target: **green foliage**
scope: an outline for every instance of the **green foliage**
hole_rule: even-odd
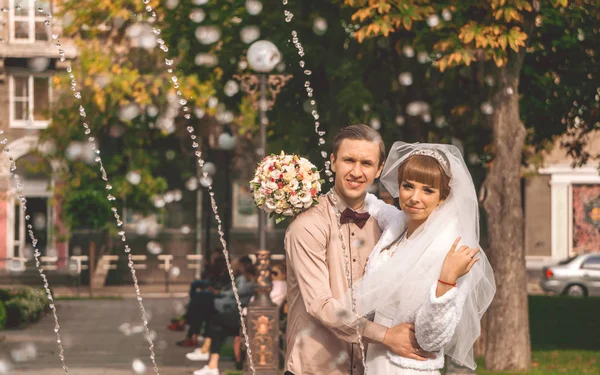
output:
[[[600,353],[600,328],[597,323],[597,312],[600,308],[600,298],[575,298],[563,296],[529,296],[529,318],[531,334],[532,356],[532,370],[521,374],[534,375],[591,374],[600,374],[600,364],[598,360]],[[508,375],[513,373],[505,372],[494,372],[485,370],[483,360],[478,360],[477,374],[486,375]]]
[[[600,328],[597,323],[597,313],[600,308],[600,298],[576,298],[564,296],[555,296],[551,297],[541,296],[529,296],[529,309],[531,333],[531,343],[533,349],[542,350],[591,350],[600,351]]]
[[[520,375],[562,375],[567,374],[590,375],[596,375],[600,374],[600,363],[598,360],[600,353],[596,351],[555,350],[551,351],[537,350],[532,350],[532,370],[517,373]],[[514,375],[516,372],[503,372],[485,370],[483,358],[478,361],[477,375]]]
[[[244,0],[237,0],[228,2],[209,2],[201,7],[189,2],[181,2],[176,8],[164,13],[166,26],[161,34],[171,48],[170,52],[184,73],[196,75],[198,79],[210,81],[215,89],[215,95],[224,108],[236,112],[235,126],[240,134],[258,144],[258,123],[255,109],[249,105],[248,95],[241,91],[230,98],[222,91],[228,81],[235,80],[234,75],[253,73],[250,68],[240,68],[245,62],[248,45],[241,40],[240,33],[245,26],[259,26],[261,34],[259,38],[271,41],[279,48],[283,57],[283,64],[271,74],[290,74],[294,76],[282,89],[273,108],[269,113],[267,154],[283,151],[305,155],[320,167],[323,160],[317,147],[305,147],[316,144],[319,137],[314,131],[314,120],[310,113],[313,109],[306,95],[305,81],[309,77],[320,116],[321,128],[329,133],[324,137],[330,139],[338,129],[351,123],[366,122],[373,116],[380,116],[380,113],[367,113],[362,109],[366,104],[372,108],[381,98],[365,77],[372,75],[377,82],[390,82],[389,69],[381,69],[382,75],[377,72],[378,68],[389,62],[379,62],[378,53],[367,53],[366,48],[376,49],[374,40],[359,46],[353,38],[346,20],[350,20],[351,12],[332,2],[312,0],[291,3],[287,6],[294,14],[293,22],[287,24],[281,5],[265,6],[259,15],[253,16],[247,13]],[[196,28],[205,26],[217,26],[222,32],[221,41],[210,45],[201,44],[195,37]],[[193,58],[199,53],[210,53],[218,58],[219,63],[216,67],[196,66]],[[324,18],[329,26],[323,36],[313,32],[313,24],[317,18]],[[301,58],[291,40],[292,29],[297,31],[304,48],[305,56]],[[190,20],[190,13],[196,9],[202,9],[206,14],[206,18],[200,25]],[[308,68],[313,73],[308,77],[303,72]],[[305,61],[305,69],[299,66],[299,60]],[[393,124],[394,114],[388,124]],[[181,55],[187,58],[177,60]],[[392,104],[386,100],[386,105]]]
[[[491,98],[497,90],[504,89],[498,73],[501,68],[510,69],[510,63],[520,59],[519,55],[526,55],[521,72],[515,72],[520,78],[519,86],[521,115],[528,129],[528,143],[541,150],[554,136],[568,132],[571,138],[563,144],[580,165],[593,157],[600,159],[600,155],[589,155],[583,150],[589,133],[600,128],[600,108],[598,99],[599,67],[596,57],[600,44],[600,12],[598,1],[567,1],[535,2],[523,0],[452,1],[424,2],[419,1],[383,2],[376,0],[345,0],[345,4],[354,10],[353,19],[361,24],[355,35],[359,41],[387,36],[390,41],[397,40],[397,48],[412,46],[415,50],[427,51],[437,69],[449,72],[436,78],[440,90],[433,95],[442,99],[434,104],[444,113],[453,115],[449,122],[462,123],[463,130],[455,132],[456,136],[487,132],[487,117],[481,114],[479,106],[486,98]],[[494,151],[487,148],[489,136],[484,135],[483,139],[474,144],[466,139],[467,148],[477,152],[483,162],[489,161]],[[467,123],[475,125],[475,131],[463,131]],[[472,82],[466,86],[460,83],[465,77]]]
[[[9,290],[4,290],[3,295],[8,295],[11,297],[4,302],[0,301],[5,308],[5,317],[6,327],[14,327],[39,320],[43,312],[49,307],[49,300],[44,291],[25,286]],[[2,320],[0,311],[0,324]]]
[[[600,159],[600,155],[588,155],[583,148],[590,132],[600,128],[599,88],[600,84],[600,65],[597,60],[597,52],[600,47],[600,13],[599,2],[571,2],[566,9],[543,7],[536,19],[536,30],[531,36],[531,51],[526,57],[521,77],[521,115],[526,125],[531,128],[529,143],[544,148],[544,140],[551,139],[557,128],[563,129],[567,128],[571,137],[565,145],[570,153],[579,164],[585,163],[592,158]]]
[[[64,205],[66,222],[69,227],[73,229],[98,229],[107,230],[112,227],[111,205],[107,200],[105,195],[96,190],[74,190]]]
[[[4,302],[8,301],[11,297],[12,296],[9,289],[1,289],[0,287],[0,301]]]
[[[5,306],[3,301],[0,301],[0,330],[4,328],[6,326],[7,314]]]
[[[7,327],[14,327],[30,322],[36,321],[40,316],[41,311],[33,300],[29,300],[24,298],[18,298],[16,297],[11,299],[5,303],[7,312]]]
[[[54,78],[55,100],[52,110],[52,125],[41,133],[41,139],[54,145],[43,155],[62,167],[62,174],[57,177],[67,183],[54,191],[64,201],[66,222],[70,229],[81,228],[100,230],[111,228],[112,215],[111,207],[121,208],[125,205],[134,212],[144,214],[156,210],[151,199],[171,188],[183,186],[183,177],[189,177],[189,170],[195,171],[193,155],[181,152],[189,138],[184,125],[184,116],[176,91],[181,91],[181,98],[186,98],[189,114],[195,108],[205,109],[208,98],[214,93],[209,82],[201,82],[194,76],[177,75],[178,81],[174,84],[164,53],[158,47],[151,50],[141,48],[127,36],[127,30],[133,26],[151,30],[151,24],[143,22],[138,15],[144,12],[145,5],[138,1],[103,1],[97,0],[77,1],[63,0],[59,9],[66,9],[65,18],[70,21],[64,32],[77,43],[79,56],[72,64],[74,73],[57,74]],[[102,181],[99,163],[92,157],[71,157],[70,148],[78,142],[85,150],[91,146],[101,150],[102,164],[109,182]],[[141,180],[136,186],[126,180],[127,172],[139,173]],[[72,79],[76,79],[77,98],[72,93]],[[123,116],[122,111],[127,108],[133,112],[132,116]],[[110,193],[117,200],[112,204],[106,199]],[[198,125],[196,119],[186,125]],[[85,109],[85,115],[81,116],[80,108]]]

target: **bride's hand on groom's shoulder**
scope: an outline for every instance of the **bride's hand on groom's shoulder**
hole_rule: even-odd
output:
[[[414,324],[402,323],[401,324],[388,328],[384,338],[383,343],[391,352],[402,357],[423,361],[435,358],[435,354],[426,351],[421,348],[416,340]]]
[[[470,248],[464,245],[457,249],[457,247],[462,237],[458,237],[453,244],[446,256],[440,274],[440,279],[447,283],[456,283],[456,280],[470,271],[472,267],[480,258],[476,256],[480,250],[479,248]]]

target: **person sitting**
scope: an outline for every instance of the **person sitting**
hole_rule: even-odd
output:
[[[223,255],[217,255],[211,260],[211,264],[202,280],[196,280],[191,284],[190,291],[190,301],[187,307],[184,317],[185,322],[189,326],[187,334],[184,340],[177,342],[177,345],[187,347],[197,347],[202,339],[201,335],[201,331],[203,327],[217,311],[214,305],[215,299],[215,295],[214,291],[225,291],[231,288],[231,283],[229,279],[226,263]]]
[[[193,375],[218,375],[219,371],[218,367],[219,363],[221,347],[225,339],[230,336],[236,337],[234,344],[234,352],[236,352],[236,357],[240,356],[241,339],[239,336],[241,328],[240,316],[237,310],[224,314],[217,314],[211,319],[207,333],[205,344],[200,348],[185,355],[188,359],[196,361],[208,361],[208,364],[201,369],[195,371]],[[285,266],[284,262],[274,262],[272,266],[272,289],[270,293],[270,298],[278,307],[282,306],[286,298],[287,292],[287,288]],[[244,309],[242,314],[246,315],[248,309]]]
[[[223,256],[219,248],[214,248],[208,259],[204,258],[201,260],[203,272],[201,278],[193,281],[190,285],[189,300],[202,289],[206,289],[207,282],[209,284],[210,275],[215,273],[215,270],[211,271],[211,265],[218,263],[217,258]],[[186,319],[189,305],[186,305],[185,312],[175,318],[171,319],[171,323],[166,328],[173,331],[185,331]],[[227,282],[229,280],[227,272],[225,267],[224,277]],[[225,266],[224,260],[222,265]],[[216,265],[217,269],[220,266]]]

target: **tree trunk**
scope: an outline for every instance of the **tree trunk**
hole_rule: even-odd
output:
[[[486,350],[487,338],[487,334],[488,330],[487,323],[488,319],[487,318],[488,314],[486,312],[481,319],[481,333],[474,345],[474,353],[475,357],[481,357],[485,356]]]
[[[526,132],[519,115],[518,86],[523,54],[511,56],[509,64],[498,71],[498,89],[491,100],[495,110],[491,117],[491,122],[493,129],[493,147],[494,157],[484,184],[486,193],[483,205],[487,213],[489,248],[488,256],[494,271],[497,287],[497,292],[487,314],[487,329],[485,363],[487,369],[494,371],[521,371],[529,369],[531,365],[531,357],[524,249],[523,220],[520,173],[521,162]]]

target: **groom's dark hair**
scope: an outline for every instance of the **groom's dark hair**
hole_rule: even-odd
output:
[[[355,125],[350,125],[343,128],[335,135],[333,142],[333,156],[337,159],[337,153],[341,144],[344,139],[359,140],[363,140],[378,143],[380,152],[379,157],[379,166],[381,166],[385,160],[385,145],[379,133],[369,126],[362,124]]]

